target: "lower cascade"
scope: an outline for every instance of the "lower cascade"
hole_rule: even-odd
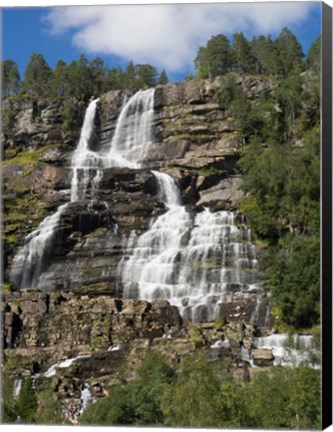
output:
[[[153,172],[157,179],[160,199],[164,201],[167,211],[153,222],[149,230],[139,237],[133,231],[126,244],[126,255],[121,262],[120,271],[124,292],[124,297],[150,300],[159,299],[168,299],[172,305],[176,305],[184,317],[194,322],[201,321],[211,321],[223,315],[223,305],[232,301],[236,293],[257,293],[262,294],[263,290],[257,276],[258,262],[256,256],[256,248],[251,242],[250,229],[244,226],[241,219],[234,212],[220,211],[213,213],[207,208],[198,214],[192,215],[180,204],[180,195],[175,181],[168,174]],[[253,312],[259,312],[260,300]],[[258,317],[253,316],[253,321]]]

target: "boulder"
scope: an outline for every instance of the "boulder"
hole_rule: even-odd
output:
[[[272,366],[274,357],[272,351],[269,349],[253,349],[252,352],[252,357],[253,361],[256,366]]]

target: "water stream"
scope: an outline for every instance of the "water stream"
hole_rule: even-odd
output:
[[[192,216],[179,202],[178,194],[175,193],[174,180],[169,176],[164,175],[163,181],[159,174],[158,177],[160,186],[167,183],[160,193],[161,196],[169,196],[166,200],[167,212],[157,218],[148,231],[139,237],[133,232],[128,241],[125,256],[121,264],[121,275],[124,286],[124,296],[128,298],[137,298],[149,300],[158,299],[166,299],[179,308],[181,314],[194,321],[210,321],[220,316],[220,304],[232,300],[233,292],[263,292],[257,277],[257,262],[255,246],[250,242],[250,232],[248,228],[237,226],[236,216],[233,212],[221,211],[213,213],[208,209]]]
[[[61,216],[70,203],[66,203],[58,207],[56,212],[46,217],[35,230],[25,237],[25,243],[19,250],[14,258],[11,270],[10,279],[13,284],[21,290],[44,288],[39,284],[43,283],[41,276],[48,266],[51,257],[53,253],[52,248],[54,239],[61,228],[60,224]],[[73,174],[71,184],[71,202],[76,201],[85,195],[86,190],[89,179],[89,169],[97,160],[89,149],[89,143],[94,133],[94,121],[98,99],[91,102],[87,108],[77,148],[74,152],[71,159],[71,167]],[[80,179],[79,172],[80,170],[83,174]]]

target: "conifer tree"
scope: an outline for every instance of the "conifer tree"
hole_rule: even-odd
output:
[[[54,70],[53,76],[50,82],[51,94],[55,96],[61,96],[59,97],[67,96],[66,91],[68,87],[68,72],[67,65],[63,60],[59,60],[56,65],[55,69]]]
[[[317,71],[320,69],[321,55],[321,35],[319,35],[315,41],[311,45],[307,54],[306,61],[306,65],[308,69]]]
[[[17,63],[14,61],[9,59],[2,62],[1,67],[2,65],[2,97],[6,97],[10,96],[17,95],[20,89],[20,76]]]
[[[163,69],[160,74],[159,79],[159,84],[164,85],[168,83],[168,77],[166,73],[165,69]]]
[[[39,53],[33,53],[30,58],[29,62],[25,70],[24,85],[24,92],[36,98],[48,96],[49,88],[49,84],[52,77],[52,71],[45,59],[43,55]]]
[[[302,51],[302,48],[296,37],[289,29],[285,27],[281,32],[274,42],[278,55],[280,65],[280,69],[279,73],[284,77],[286,77],[296,68],[301,66],[304,55]]]
[[[226,36],[221,34],[216,36],[211,37],[206,46],[200,48],[196,57],[194,61],[197,72],[197,76],[202,79],[209,78],[213,78],[219,75],[224,74],[230,70],[231,62],[231,56],[229,40]]]
[[[135,66],[136,83],[136,87],[138,88],[152,87],[156,86],[157,82],[157,72],[156,68],[148,64],[140,64]]]
[[[231,53],[232,55],[232,68],[237,72],[250,73],[254,71],[255,67],[255,60],[251,48],[250,44],[244,36],[242,32],[241,33],[237,33],[233,35],[233,41]]]
[[[33,377],[27,377],[22,387],[18,400],[17,407],[17,411],[21,418],[25,423],[30,423],[34,421],[37,410],[37,399],[35,391],[33,387]]]

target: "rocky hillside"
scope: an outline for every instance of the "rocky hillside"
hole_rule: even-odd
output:
[[[149,169],[157,168],[170,174],[179,180],[183,202],[191,206],[208,206],[214,209],[237,209],[237,203],[243,194],[240,188],[242,182],[236,162],[243,150],[236,123],[217,102],[221,77],[212,82],[208,81],[192,81],[181,83],[174,83],[156,88],[154,106],[154,145],[146,160],[146,169],[139,172],[127,169],[113,169],[104,173],[101,188],[101,199],[111,203],[113,219],[118,223],[118,238],[114,241],[119,244],[119,238],[133,229],[141,231],[147,228],[151,217],[163,211],[156,198],[156,185]],[[5,100],[3,109],[11,119],[11,127],[4,137],[4,159],[2,171],[4,188],[4,225],[5,281],[14,254],[22,243],[24,236],[31,232],[43,218],[61,204],[69,201],[69,192],[72,173],[69,167],[70,156],[76,145],[83,119],[84,109],[80,104],[77,108],[78,126],[69,132],[64,127],[62,102],[55,103]],[[86,216],[75,204],[69,208],[65,215],[66,221],[61,243],[70,254],[83,249],[89,235],[89,251],[100,228],[109,228],[101,215],[94,217],[95,211]],[[101,96],[98,106],[96,131],[98,135],[96,145],[106,148],[110,143],[123,102],[129,92],[113,91]],[[266,78],[237,77],[237,82],[248,94],[250,99],[254,99],[263,91],[268,92],[276,85]],[[98,256],[101,250],[94,250],[93,256]],[[65,254],[62,249],[59,259]],[[85,223],[88,216],[89,224]]]
[[[163,352],[170,362],[176,362],[185,354],[223,339],[230,341],[229,347],[220,347],[219,355],[227,355],[237,360],[243,351],[243,358],[255,358],[259,366],[272,364],[272,353],[255,349],[251,341],[257,331],[251,322],[255,310],[257,326],[262,327],[269,323],[265,293],[258,304],[257,293],[236,293],[232,300],[223,306],[223,319],[217,323],[201,323],[194,326],[182,319],[176,308],[165,301],[154,302],[123,300],[117,271],[123,252],[123,241],[134,229],[139,235],[148,229],[153,218],[165,212],[165,205],[158,199],[156,179],[150,170],[155,169],[168,173],[178,181],[183,201],[189,212],[200,212],[205,207],[215,210],[237,210],[239,201],[243,197],[242,182],[237,162],[244,149],[236,122],[220,104],[219,91],[223,78],[213,81],[193,81],[157,86],[154,101],[154,143],[142,169],[110,168],[104,170],[97,200],[71,202],[62,215],[60,230],[50,252],[50,263],[43,274],[45,285],[43,292],[19,292],[10,279],[10,271],[14,256],[24,239],[47,215],[52,214],[59,205],[69,202],[72,173],[69,162],[80,133],[79,125],[69,131],[64,125],[63,107],[60,102],[37,102],[5,100],[4,110],[11,120],[11,128],[5,131],[3,173],[4,195],[4,210],[3,221],[5,270],[3,303],[4,321],[5,369],[16,377],[41,373],[40,384],[43,388],[47,369],[61,360],[83,356],[66,369],[58,368],[52,386],[66,398],[77,397],[81,384],[89,381],[97,396],[119,379],[119,373],[125,369],[129,375],[135,372],[135,366],[151,347]],[[101,96],[97,107],[95,148],[108,148],[124,100],[129,92],[113,91]],[[250,100],[255,100],[262,91],[270,92],[277,84],[263,77],[257,78],[243,76],[236,79],[237,84],[246,91]],[[82,125],[84,106],[78,106],[76,115]]]

